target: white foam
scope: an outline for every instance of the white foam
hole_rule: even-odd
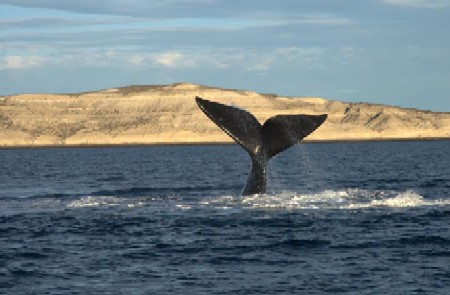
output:
[[[216,209],[221,204],[224,206],[240,206],[249,209],[285,209],[289,210],[298,209],[355,209],[384,207],[391,208],[401,208],[431,206],[443,206],[450,205],[450,200],[439,200],[427,199],[413,191],[396,192],[394,191],[383,191],[355,189],[348,189],[344,190],[325,190],[321,192],[313,193],[306,193],[284,192],[277,194],[266,194],[241,197],[221,197],[201,202],[205,205],[215,205]]]
[[[193,208],[189,205],[181,204],[177,204],[176,207],[182,210],[189,210]]]
[[[249,208],[257,209],[259,208],[282,209],[324,209],[340,207],[347,202],[348,192],[344,191],[336,191],[326,190],[322,192],[307,194],[300,194],[289,192],[285,192],[274,195],[269,194],[248,196],[242,198],[242,204]]]
[[[133,208],[138,208],[145,207],[150,205],[154,208],[163,206],[164,207],[174,207],[183,210],[187,210],[191,209],[191,205],[185,202],[176,197],[131,197],[103,196],[85,196],[70,202],[65,207],[73,208],[96,207],[110,207]]]
[[[266,194],[247,196],[224,196],[209,198],[204,198],[198,201],[190,199],[176,198],[159,198],[155,197],[137,198],[130,198],[111,196],[86,196],[68,203],[66,207],[75,208],[109,206],[118,206],[128,208],[146,207],[151,203],[152,208],[160,207],[168,208],[175,208],[179,210],[188,210],[206,208],[228,211],[247,209],[276,209],[287,210],[310,209],[354,209],[377,208],[411,208],[429,206],[450,206],[450,199],[441,200],[439,199],[428,199],[411,190],[401,192],[376,190],[350,189],[342,189],[340,190],[325,190],[320,192],[312,193],[283,192],[275,194]]]
[[[89,207],[110,206],[125,206],[130,208],[142,206],[143,202],[142,201],[124,198],[120,198],[111,196],[87,196],[71,202],[66,207],[77,208]]]
[[[412,191],[406,191],[395,196],[395,197],[378,200],[373,200],[370,204],[371,207],[378,206],[398,208],[409,207],[434,206],[439,205],[439,206],[446,205],[450,205],[450,200],[429,200],[424,198],[420,195]]]

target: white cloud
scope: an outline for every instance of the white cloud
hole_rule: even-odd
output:
[[[313,61],[320,59],[320,57],[324,54],[325,50],[325,48],[315,47],[310,47],[306,48],[302,47],[282,47],[284,48],[279,48],[275,49],[274,54],[280,57],[282,57],[290,61],[294,60]]]
[[[191,58],[185,56],[179,52],[166,52],[168,53],[163,53],[159,54],[154,57],[154,62],[155,62],[166,67],[174,68],[176,67],[194,65],[193,61],[188,60]]]
[[[13,55],[11,56],[7,56],[1,59],[0,60],[0,70],[8,70],[25,69],[35,67],[42,65],[45,61],[45,57],[35,56],[25,56]]]
[[[311,65],[320,63],[326,51],[324,48],[285,47],[287,48],[277,48],[269,50],[244,50],[236,48],[221,49],[221,50],[191,48],[183,51],[171,52],[166,52],[150,55],[145,55],[141,56],[137,55],[130,57],[129,62],[145,66],[149,62],[158,65],[171,68],[204,67],[219,69],[239,68],[243,70],[259,72],[265,72],[270,70],[278,65],[295,62],[305,65]]]
[[[300,14],[296,13],[289,13],[285,12],[283,15],[279,15],[277,19],[284,20],[288,25],[289,23],[298,24],[318,25],[325,26],[341,26],[350,25],[354,22],[348,18],[331,14],[321,13],[311,13],[307,14],[303,13]]]
[[[147,66],[151,65],[156,66],[161,66],[167,68],[178,68],[195,67],[197,63],[195,56],[187,52],[171,51],[166,52],[148,53],[136,53],[131,55],[121,56],[124,54],[120,54],[116,57],[122,60],[131,65],[136,66]]]
[[[450,6],[450,1],[448,0],[383,0],[381,1],[387,4],[401,6],[417,7],[428,8],[440,8]]]
[[[41,66],[61,67],[105,67],[114,66],[134,68],[151,68],[182,69],[191,68],[228,69],[232,68],[254,72],[267,72],[279,66],[295,63],[304,66],[312,67],[320,65],[327,52],[325,48],[281,47],[268,50],[229,48],[206,48],[191,47],[177,50],[146,52],[119,50],[98,50],[82,49],[42,52],[41,56],[12,55],[0,59],[0,69],[23,69]]]

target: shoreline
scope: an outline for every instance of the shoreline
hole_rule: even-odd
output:
[[[199,95],[210,98],[219,103],[238,106],[251,112],[258,121],[262,122],[275,115],[304,114],[316,115],[328,114],[328,121],[302,143],[315,143],[446,140],[450,139],[450,113],[439,113],[366,103],[347,103],[315,97],[299,97],[295,98],[261,94],[254,92],[219,88],[186,83],[176,83],[169,85],[146,85],[114,88],[91,92],[66,95],[62,94],[23,94],[0,99],[0,149],[27,148],[80,148],[146,146],[217,145],[233,144],[232,139],[226,136],[198,107],[193,98]]]
[[[199,146],[203,145],[207,146],[222,145],[237,145],[237,143],[230,141],[225,141],[223,142],[167,142],[145,143],[129,143],[107,144],[51,144],[29,145],[0,145],[0,150],[15,149],[36,149],[71,148],[98,148],[131,147],[149,147],[164,146],[168,147],[173,146]],[[422,137],[420,138],[382,138],[360,139],[352,139],[332,140],[334,139],[326,140],[302,140],[299,144],[314,144],[321,143],[325,144],[338,143],[354,143],[377,142],[405,142],[428,141],[450,141],[450,137]]]

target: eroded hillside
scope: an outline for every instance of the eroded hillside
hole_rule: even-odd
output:
[[[439,113],[381,105],[344,103],[317,98],[290,98],[269,94],[260,94],[248,91],[223,89],[184,83],[178,83],[170,85],[150,86],[133,86],[94,92],[62,95],[48,94],[28,94],[0,97],[0,146],[56,145],[137,144],[211,143],[232,141],[199,110],[195,103],[194,96],[200,96],[207,99],[238,106],[247,109],[261,122],[276,114],[317,114],[328,113],[328,119],[319,129],[306,139],[311,140],[362,140],[395,139],[450,138],[450,113]]]

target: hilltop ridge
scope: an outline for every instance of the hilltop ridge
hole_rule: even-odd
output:
[[[284,97],[273,94],[260,94],[253,91],[229,89],[185,83],[176,83],[168,85],[138,85],[72,94],[27,94],[0,96],[0,146],[83,145],[164,144],[225,143],[233,141],[208,119],[196,106],[194,97],[197,96],[227,104],[237,105],[251,112],[261,122],[276,114],[328,114],[328,120],[315,132],[306,139],[319,141],[412,139],[450,138],[450,113],[441,113],[376,104],[362,103],[349,103],[314,97]]]

